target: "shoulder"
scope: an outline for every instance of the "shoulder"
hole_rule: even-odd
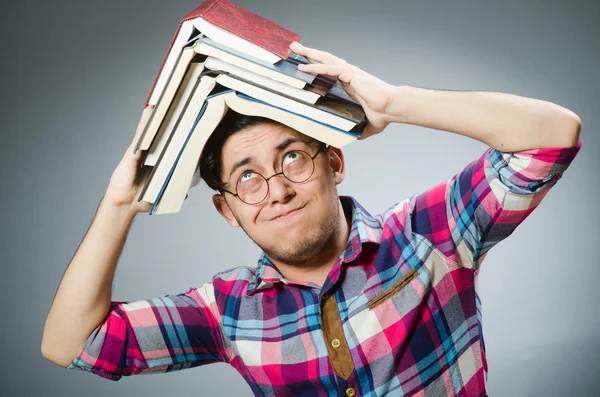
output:
[[[225,302],[230,301],[231,298],[240,299],[246,296],[249,287],[256,278],[257,268],[243,266],[239,266],[216,273],[213,277],[211,281],[205,282],[198,286],[190,288],[189,290],[179,295],[186,296],[194,300],[199,306],[204,307],[208,306],[215,310],[214,303],[219,307]],[[218,311],[213,310],[216,315]]]
[[[225,294],[229,296],[236,296],[240,297],[245,296],[250,285],[257,279],[258,267],[242,266],[238,266],[216,273],[212,279],[212,285],[216,294]]]
[[[374,216],[384,230],[392,228],[397,232],[406,231],[412,231],[416,232],[416,230],[412,230],[415,225],[415,221],[419,214],[428,213],[432,207],[438,206],[442,203],[446,188],[444,184],[440,184],[426,192],[422,193],[417,193],[399,202],[394,203],[382,212]]]
[[[212,279],[213,283],[218,282],[225,282],[248,281],[252,281],[256,277],[257,271],[257,267],[242,266],[238,266],[216,273]]]

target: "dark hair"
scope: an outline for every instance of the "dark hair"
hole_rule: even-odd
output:
[[[223,147],[228,138],[236,132],[246,128],[249,128],[261,123],[279,123],[275,121],[267,118],[256,116],[248,116],[237,113],[231,110],[229,110],[224,117],[215,130],[210,136],[202,152],[199,163],[200,176],[207,184],[212,189],[219,192],[224,185],[221,179],[222,171],[222,160],[221,156]]]
[[[224,117],[215,130],[210,136],[202,152],[199,162],[200,176],[211,189],[223,193],[222,189],[224,184],[221,178],[222,174],[222,149],[228,138],[235,133],[241,130],[252,127],[262,123],[281,124],[277,121],[263,117],[242,115],[231,110],[229,110]],[[308,138],[312,141],[314,139]],[[320,143],[324,146],[326,144]]]

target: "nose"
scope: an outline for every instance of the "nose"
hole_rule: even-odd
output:
[[[269,186],[269,191],[267,199],[269,204],[272,205],[278,203],[283,203],[287,202],[293,198],[295,194],[292,184],[282,173],[278,173],[269,178],[267,182]]]

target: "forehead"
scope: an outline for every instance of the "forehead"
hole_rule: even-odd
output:
[[[285,125],[278,123],[260,123],[251,127],[245,128],[231,135],[226,141],[222,150],[222,158],[223,170],[226,174],[235,162],[247,157],[250,157],[256,160],[263,158],[268,158],[275,152],[278,145],[289,138],[295,138],[305,143],[309,143],[311,138]]]

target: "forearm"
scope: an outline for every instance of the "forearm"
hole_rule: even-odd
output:
[[[64,274],[45,323],[42,341],[42,352],[45,357],[58,364],[65,366],[75,357],[94,328],[103,321],[110,308],[113,279],[118,260],[134,217],[128,210],[108,204],[103,200],[99,206],[97,213],[86,235],[72,259]]]
[[[546,147],[568,147],[577,145],[581,123],[579,117],[569,110],[550,102],[503,93],[478,91],[452,91],[436,90],[405,86],[401,86],[396,89],[386,111],[390,121],[411,124],[455,133],[478,140],[497,150],[509,152]]]

